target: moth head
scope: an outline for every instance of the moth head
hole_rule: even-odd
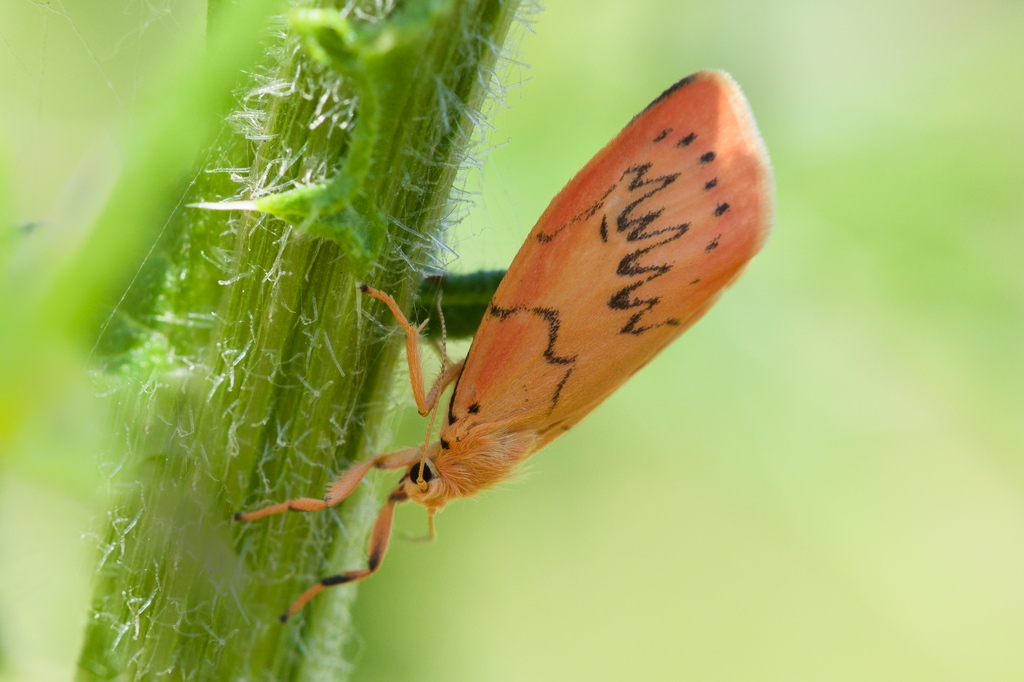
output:
[[[429,509],[438,510],[450,500],[451,492],[443,474],[438,468],[437,463],[430,459],[424,459],[411,465],[402,480],[402,486],[409,499],[423,505]]]

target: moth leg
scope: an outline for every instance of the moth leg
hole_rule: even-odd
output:
[[[338,477],[328,490],[324,498],[296,498],[280,503],[267,506],[251,512],[235,514],[234,520],[245,522],[253,521],[271,515],[292,511],[301,511],[305,512],[322,510],[337,505],[352,492],[371,469],[395,469],[409,466],[421,458],[421,447],[413,447],[394,452],[377,455],[351,467]]]
[[[406,347],[411,386],[418,411],[421,416],[426,416],[436,404],[440,395],[459,375],[463,367],[464,361],[448,366],[444,366],[428,392],[424,388],[425,384],[419,345],[419,334],[426,325],[427,321],[417,326],[410,323],[404,315],[391,295],[371,288],[364,284],[360,286],[362,292],[383,302],[389,308],[406,335]]]
[[[285,622],[296,613],[311,599],[327,587],[363,580],[373,574],[381,565],[389,543],[391,532],[395,505],[408,499],[403,487],[399,486],[389,496],[376,521],[370,538],[367,568],[354,570],[326,577],[308,589],[296,600],[280,618],[281,622]]]

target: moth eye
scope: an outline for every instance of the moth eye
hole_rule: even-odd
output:
[[[417,462],[409,469],[409,477],[411,481],[415,483],[419,480],[421,462]],[[423,481],[428,482],[434,478],[434,473],[430,465],[428,463],[423,470]]]

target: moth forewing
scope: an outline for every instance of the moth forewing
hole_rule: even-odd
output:
[[[379,568],[387,546],[394,504],[407,500],[419,501],[433,513],[455,498],[470,496],[508,477],[523,460],[578,422],[709,309],[762,245],[771,225],[773,188],[769,161],[746,102],[729,75],[703,70],[676,83],[642,111],[571,180],[546,209],[513,262],[488,307],[464,364],[450,366],[427,392],[419,363],[418,332],[389,295],[364,286],[363,291],[387,305],[405,332],[413,391],[421,415],[429,412],[448,383],[454,382],[439,442],[371,458],[340,476],[323,500],[300,498],[235,517],[243,521],[289,510],[310,511],[339,504],[371,468],[408,470],[386,502],[372,534],[367,567],[324,578],[300,597],[285,615],[286,619],[325,587],[363,579]]]
[[[742,94],[731,78],[720,72],[701,72],[680,81],[635,118],[566,185],[537,222],[498,289],[476,335],[449,412],[454,419],[452,435],[461,433],[459,422],[474,405],[478,418],[511,423],[545,433],[545,443],[562,431],[551,426],[575,423],[701,316],[761,246],[770,227],[772,184],[767,156]]]

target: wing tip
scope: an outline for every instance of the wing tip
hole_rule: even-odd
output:
[[[762,231],[758,250],[763,246],[774,225],[776,212],[774,171],[767,147],[762,136],[749,103],[740,87],[728,73],[721,71],[714,72],[718,81],[727,87],[728,96],[731,108],[744,121],[748,139],[757,161],[758,175],[758,184],[765,200],[764,227]]]
[[[756,160],[759,173],[758,184],[761,192],[766,200],[764,223],[758,250],[767,238],[773,226],[775,218],[775,187],[774,174],[770,157],[749,103],[738,83],[728,72],[717,69],[704,69],[695,72],[679,80],[664,91],[631,120],[630,125],[649,111],[681,90],[692,84],[700,82],[710,82],[724,92],[730,109],[742,120],[744,130],[748,133],[746,137]]]
[[[729,73],[716,69],[701,69],[682,78],[667,88],[653,100],[632,119],[635,120],[665,100],[671,97],[678,91],[694,83],[708,81],[712,82],[726,90],[731,94],[739,93],[742,100],[742,94],[738,85]]]
[[[691,83],[697,81],[710,81],[721,87],[726,94],[730,108],[744,123],[743,129],[748,132],[747,138],[756,159],[759,173],[758,184],[762,194],[766,200],[764,224],[757,250],[760,250],[771,231],[775,221],[775,186],[774,173],[770,156],[749,103],[740,86],[728,72],[716,69],[706,69],[694,73],[684,79]]]
[[[706,72],[702,71],[698,71],[683,78],[667,88],[636,115],[632,118],[633,122],[658,104],[671,96],[677,91],[696,81]]]

